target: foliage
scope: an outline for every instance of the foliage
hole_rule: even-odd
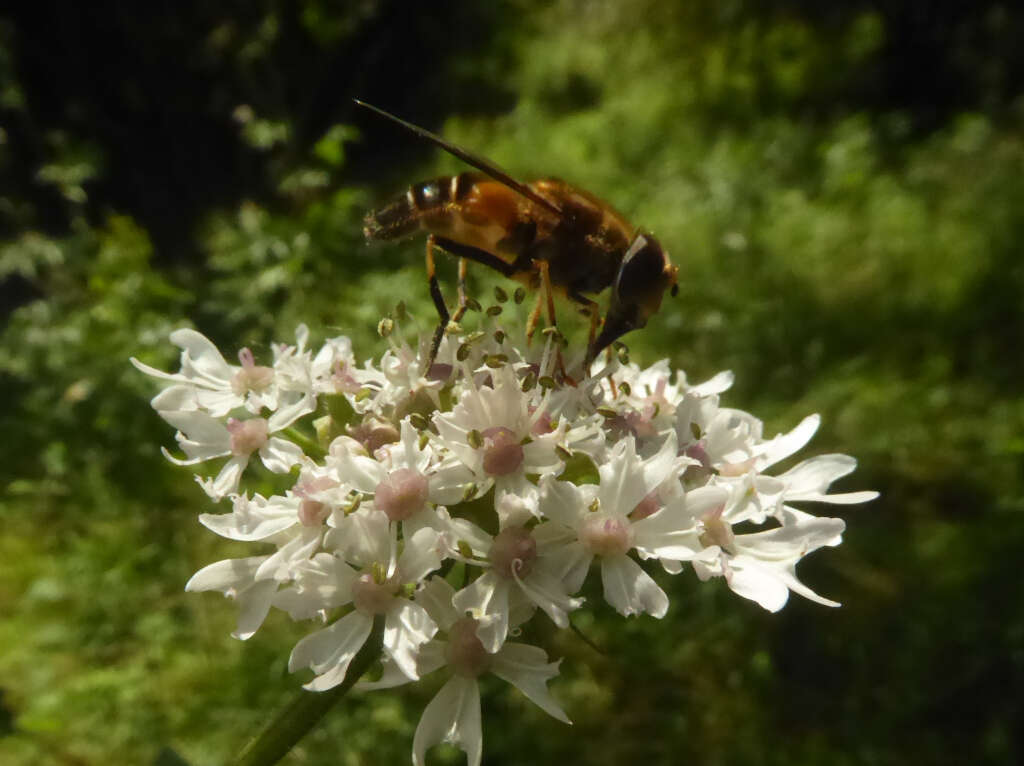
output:
[[[223,347],[251,346],[260,357],[270,336],[288,337],[302,320],[324,336],[345,332],[367,348],[379,318],[401,297],[425,326],[432,321],[418,243],[367,249],[360,232],[362,213],[412,180],[459,166],[349,105],[352,94],[374,101],[488,154],[520,176],[557,174],[606,198],[665,242],[684,276],[679,297],[629,343],[636,359],[670,356],[696,380],[727,366],[737,372],[736,405],[765,414],[778,432],[808,409],[824,413],[819,448],[859,455],[858,486],[882,490],[882,501],[848,516],[847,542],[829,562],[808,561],[805,579],[846,605],[836,612],[796,602],[774,618],[736,604],[717,588],[677,591],[666,622],[602,620],[580,626],[600,654],[573,635],[543,636],[574,670],[555,688],[577,725],[566,731],[499,686],[485,692],[485,721],[515,720],[515,726],[485,729],[490,762],[789,764],[1014,763],[1024,755],[1014,733],[1024,728],[1024,601],[1014,559],[1024,542],[1024,402],[1021,398],[1024,205],[1024,73],[1016,35],[1024,14],[993,1],[927,18],[927,3],[773,3],[446,2],[419,9],[383,0],[347,4],[262,2],[240,4],[175,3],[152,15],[109,4],[60,3],[51,18],[18,9],[0,22],[0,296],[7,321],[0,337],[2,499],[0,503],[0,674],[12,731],[0,731],[3,763],[152,763],[166,745],[196,764],[223,762],[297,685],[284,666],[292,628],[276,622],[245,644],[225,640],[234,611],[216,599],[180,593],[198,564],[219,557],[194,521],[200,492],[158,454],[166,431],[144,402],[153,390],[126,362],[133,355],[168,369],[166,333],[192,323]],[[391,763],[405,760],[418,712],[434,689],[346,702],[288,758],[293,763]],[[489,289],[494,275],[474,274],[475,290]]]

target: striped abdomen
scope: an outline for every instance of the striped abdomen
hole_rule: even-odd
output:
[[[408,189],[405,194],[384,207],[367,215],[364,221],[364,233],[367,238],[378,239],[395,239],[410,235],[422,229],[433,231],[439,226],[443,227],[445,220],[451,213],[452,205],[462,202],[481,178],[477,173],[462,173],[454,176],[439,178],[415,184]]]

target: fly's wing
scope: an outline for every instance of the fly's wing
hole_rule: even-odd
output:
[[[394,122],[420,137],[434,144],[511,189],[522,196],[556,216],[560,216],[562,211],[556,204],[542,196],[528,186],[514,179],[505,171],[491,161],[454,144],[425,129],[401,119],[386,111],[355,98],[355,103],[376,113],[381,116]]]

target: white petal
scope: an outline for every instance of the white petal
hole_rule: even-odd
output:
[[[789,590],[772,568],[763,566],[758,560],[748,556],[737,556],[730,560],[726,576],[729,587],[737,594],[756,602],[764,608],[772,612],[780,610],[788,600]]]
[[[605,600],[624,616],[646,613],[658,618],[663,617],[667,611],[669,603],[667,595],[663,591],[637,563],[626,555],[604,557],[600,563]]]
[[[814,414],[807,417],[790,432],[777,436],[770,441],[758,446],[756,452],[761,456],[758,465],[762,470],[767,467],[776,463],[795,453],[808,443],[818,429],[821,420],[820,415]]]
[[[540,648],[520,643],[510,643],[505,644],[497,655],[492,659],[491,670],[494,674],[514,685],[532,701],[551,716],[567,724],[572,723],[563,710],[551,695],[546,683],[557,675],[560,662],[548,663],[546,653]]]
[[[425,709],[415,732],[413,747],[413,766],[425,766],[425,755],[428,748],[443,741],[454,744],[466,753],[468,766],[479,766],[482,754],[482,735],[479,690],[476,680],[454,675],[441,689]]]
[[[310,394],[306,394],[296,401],[283,406],[268,417],[268,428],[271,433],[279,431],[290,426],[298,419],[314,410],[316,406],[316,398]]]
[[[161,410],[157,413],[185,436],[184,440],[178,437],[179,443],[191,458],[195,453],[185,442],[194,443],[197,449],[203,447],[220,450],[230,450],[230,435],[225,425],[219,420],[204,412],[198,411],[165,411]]]
[[[534,529],[534,536],[538,541],[538,551],[543,555],[538,565],[545,571],[562,580],[565,590],[570,594],[578,591],[583,585],[594,557],[592,553],[573,537],[569,542],[562,540],[557,542],[544,540],[546,529],[557,528],[556,524],[542,524]]]
[[[510,582],[489,570],[472,583],[455,594],[453,601],[455,609],[461,614],[468,613],[478,621],[477,636],[487,651],[492,654],[498,650],[507,636],[509,624],[509,594]]]
[[[414,596],[415,602],[424,606],[428,613],[441,629],[448,630],[461,616],[453,605],[454,589],[442,577],[434,576],[418,589]]]
[[[816,549],[823,546],[835,546],[840,544],[845,526],[843,519],[824,517],[817,517],[785,507],[782,516],[783,525],[770,530],[737,536],[734,542],[738,551],[759,559],[778,561],[794,561]]]
[[[237,491],[241,477],[248,463],[248,456],[235,456],[226,462],[215,478],[205,480],[197,476],[196,480],[208,495],[214,500],[219,500]]]
[[[292,466],[300,464],[304,458],[304,454],[299,446],[292,442],[279,437],[270,437],[264,445],[259,450],[260,457],[267,469],[275,473],[287,473]]]
[[[499,529],[504,529],[514,526],[524,526],[536,517],[538,506],[539,489],[534,485],[524,480],[523,492],[511,491],[505,488],[496,487],[494,503],[499,522]]]
[[[200,408],[197,390],[195,386],[187,384],[176,384],[165,389],[151,399],[151,406],[166,419],[166,413],[173,412],[183,412],[194,411]]]
[[[810,600],[825,606],[834,607],[840,607],[841,603],[821,596],[806,586],[795,577],[795,566],[782,570],[776,572],[784,584],[792,591]]]
[[[414,680],[405,675],[395,663],[385,658],[382,664],[382,670],[381,675],[376,681],[360,681],[355,684],[354,689],[361,691],[368,691],[394,688],[409,683]]]
[[[243,640],[249,638],[261,625],[267,614],[278,586],[274,581],[258,582],[253,581],[259,567],[268,557],[262,556],[248,558],[223,560],[207,566],[195,573],[185,586],[185,591],[202,591],[217,590],[236,600],[240,610],[236,630],[232,635]]]
[[[232,634],[236,639],[247,640],[256,632],[266,618],[279,584],[272,580],[265,580],[256,583],[240,593],[237,599],[239,607],[239,612],[236,629]]]
[[[837,504],[854,504],[866,502],[877,498],[878,492],[867,491],[833,494],[827,494],[827,490],[832,482],[852,472],[856,466],[856,460],[850,456],[839,454],[819,455],[802,462],[777,478],[786,485],[785,501],[816,501]]]
[[[679,561],[688,560],[705,546],[699,544],[696,522],[703,515],[717,506],[723,505],[728,498],[728,492],[720,487],[700,487],[670,501],[667,506],[651,516],[633,523],[634,542],[637,549],[648,555]]]
[[[230,539],[241,541],[256,541],[265,539],[285,530],[298,523],[298,500],[291,498],[275,498],[269,502],[257,495],[250,499],[244,496],[237,496],[234,500],[233,512],[226,514],[201,514],[198,521],[217,534]]]
[[[434,636],[437,631],[437,626],[422,606],[402,599],[401,605],[387,613],[383,641],[385,651],[395,662],[404,674],[415,680],[419,677],[417,667],[417,654],[420,647]]]
[[[196,572],[185,585],[185,591],[196,592],[214,590],[219,591],[228,596],[234,596],[237,590],[253,583],[255,572],[268,556],[257,556],[248,558],[223,560],[209,565]]]
[[[440,567],[442,561],[440,536],[437,531],[428,527],[421,527],[406,542],[405,547],[398,563],[398,569],[404,582],[417,582],[423,579],[431,572]]]
[[[541,481],[541,491],[539,505],[540,513],[546,518],[570,528],[575,528],[581,515],[585,512],[596,488],[588,485],[590,492],[583,490],[570,482],[558,481],[549,477],[544,477]]]
[[[519,586],[532,602],[544,610],[558,627],[563,629],[569,626],[567,613],[580,607],[584,600],[580,598],[572,598],[565,592],[565,588],[560,578],[552,576],[536,565],[525,579],[517,579]]]
[[[279,545],[277,551],[268,558],[256,573],[256,580],[271,579],[282,581],[291,579],[293,567],[297,562],[310,559],[320,546],[321,536],[320,529],[305,527],[299,529],[297,534],[285,543]]]
[[[648,487],[643,470],[643,462],[636,452],[634,438],[630,436],[617,443],[613,449],[610,460],[599,467],[600,477],[600,485],[598,493],[601,503],[601,509],[604,513],[624,516],[630,513],[645,496],[657,486]]]
[[[207,410],[213,417],[222,417],[245,403],[245,397],[236,395],[232,390],[228,389],[217,390],[197,388],[195,394],[196,400],[201,408]],[[259,414],[259,408],[248,407],[254,416]]]
[[[342,541],[340,552],[346,559],[360,567],[369,567],[376,563],[390,562],[390,545],[389,522],[386,514],[365,507],[342,518],[335,531],[338,539]]]
[[[289,671],[293,672],[304,667],[309,667],[319,675],[303,687],[312,691],[324,691],[338,685],[344,680],[349,664],[366,641],[371,631],[373,620],[359,611],[353,611],[333,624],[300,640],[293,649],[289,659]]]
[[[200,456],[188,459],[181,459],[176,457],[165,448],[161,446],[161,452],[166,459],[175,465],[180,466],[189,466],[193,465],[230,454],[230,451],[223,451],[214,453],[208,456]]]
[[[430,461],[430,451],[419,449],[419,433],[412,425],[407,417],[401,424],[401,437],[400,441],[401,449],[393,452],[395,457],[394,468],[405,467],[420,473],[424,473]]]
[[[429,501],[446,506],[456,504],[462,500],[466,490],[466,486],[475,480],[474,475],[466,465],[456,460],[447,460],[433,468],[431,472],[427,474],[429,482]]]
[[[196,375],[201,378],[217,381],[229,382],[234,373],[234,369],[228,365],[219,351],[213,343],[199,332],[188,328],[183,328],[170,333],[170,341],[183,350],[182,361],[182,369],[184,373]]]
[[[134,367],[145,374],[156,378],[162,380],[178,383],[185,383],[189,380],[180,374],[176,374],[168,373],[145,364],[132,356],[129,360]]]
[[[385,466],[376,460],[362,455],[353,454],[346,450],[340,450],[336,456],[336,467],[338,475],[346,485],[350,485],[362,493],[374,493],[378,485],[387,475],[387,470]]]
[[[710,379],[689,389],[688,393],[694,396],[703,397],[721,393],[727,390],[733,385],[734,379],[734,374],[730,371],[724,371],[719,373]]]

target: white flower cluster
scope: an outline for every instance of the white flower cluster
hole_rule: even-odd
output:
[[[874,492],[827,494],[830,483],[854,470],[855,460],[839,454],[815,456],[776,476],[765,472],[807,444],[820,418],[809,416],[789,433],[765,439],[760,421],[746,412],[720,407],[719,396],[733,381],[728,372],[695,386],[663,361],[645,369],[613,361],[578,383],[557,376],[556,334],[530,349],[514,343],[491,318],[489,331],[446,337],[434,364],[424,372],[424,345],[415,350],[387,332],[390,347],[378,361],[357,366],[348,338],[334,338],[315,353],[307,349],[307,330],[300,327],[295,345],[274,346],[272,366],[258,366],[248,348],[239,353],[240,366],[229,364],[207,338],[192,330],[177,330],[170,339],[182,349],[180,373],[168,374],[132,360],[141,371],[170,383],[151,403],[174,428],[184,459],[166,456],[183,466],[227,457],[216,477],[198,480],[212,500],[231,499],[231,513],[200,515],[200,522],[223,538],[272,545],[269,553],[214,563],[194,574],[186,589],[220,591],[239,602],[237,638],[249,638],[273,607],[320,626],[293,648],[289,668],[313,670],[310,690],[326,690],[342,683],[352,660],[368,638],[375,618],[383,619],[383,676],[361,688],[391,688],[445,668],[451,676],[424,712],[414,738],[413,763],[423,765],[427,748],[444,740],[463,748],[471,765],[480,764],[482,743],[477,677],[489,671],[510,682],[550,715],[569,722],[546,686],[558,669],[542,649],[512,640],[539,608],[561,629],[584,601],[577,594],[596,564],[607,603],[622,615],[665,616],[670,599],[639,562],[652,559],[674,575],[688,562],[701,580],[721,576],[732,590],[774,612],[784,605],[790,592],[836,607],[796,579],[795,566],[805,554],[840,542],[845,522],[796,509],[802,502],[861,503],[876,497]],[[282,475],[291,489],[268,497],[240,491],[240,480],[256,453],[268,471]]]

